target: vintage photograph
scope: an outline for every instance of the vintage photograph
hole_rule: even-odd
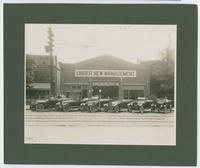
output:
[[[25,77],[24,81],[25,85],[24,138],[24,143],[45,144],[86,144],[109,145],[176,145],[176,67],[177,25],[129,24],[25,24],[25,46],[24,57]]]

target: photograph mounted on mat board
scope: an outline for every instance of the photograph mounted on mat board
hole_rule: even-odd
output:
[[[42,144],[76,144],[131,145],[176,145],[176,51],[177,25],[165,25],[109,24],[25,24],[25,90],[24,143],[29,144],[33,143]]]

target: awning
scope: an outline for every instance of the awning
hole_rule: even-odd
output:
[[[50,90],[50,83],[31,83],[30,87],[31,85],[32,88],[30,89],[44,90]]]

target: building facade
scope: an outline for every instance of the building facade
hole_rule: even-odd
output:
[[[97,57],[84,61],[74,64],[68,64],[62,63],[60,64],[61,72],[61,93],[72,99],[77,99],[94,96],[99,96],[103,98],[117,98],[134,99],[138,97],[146,97],[150,96],[150,81],[151,69],[150,65],[139,63],[141,64],[134,64],[112,56],[106,55],[101,56]]]
[[[50,56],[48,55],[31,55],[27,54],[26,57],[27,59],[27,57],[31,58],[34,62],[35,64],[33,81],[30,88],[26,89],[26,97],[32,99],[39,99],[48,98],[50,95]],[[52,84],[53,88],[53,94],[55,95],[59,95],[60,93],[60,68],[56,56],[53,56],[53,64],[52,68],[53,80]]]

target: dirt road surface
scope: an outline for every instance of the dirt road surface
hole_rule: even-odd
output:
[[[25,143],[58,144],[95,144],[134,145],[176,145],[175,117],[174,112],[166,114],[159,113],[146,113],[142,114],[138,113],[131,113],[125,112],[115,113],[95,112],[97,113],[75,112],[34,112],[26,109],[25,118]]]

